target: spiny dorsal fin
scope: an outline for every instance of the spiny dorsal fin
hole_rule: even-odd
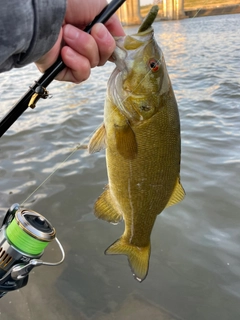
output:
[[[97,200],[94,207],[95,211],[94,212],[96,217],[103,220],[107,221],[111,223],[116,224],[122,220],[122,215],[114,208],[116,207],[113,202],[109,189],[107,188],[101,195]]]
[[[106,148],[106,130],[104,124],[102,124],[101,127],[99,127],[93,135],[89,142],[88,146],[88,150],[90,154],[94,153]]]
[[[168,207],[176,204],[180,202],[184,199],[185,195],[185,192],[180,182],[180,178],[178,178],[174,189],[172,194],[168,202],[166,207]]]
[[[126,121],[126,124],[121,126],[117,125],[115,125],[115,132],[116,146],[119,153],[126,159],[130,159],[130,160],[135,158],[137,154],[137,143],[136,139],[135,134],[130,125]]]

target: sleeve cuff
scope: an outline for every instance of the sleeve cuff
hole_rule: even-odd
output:
[[[32,62],[36,61],[51,49],[57,40],[65,15],[66,9],[66,0],[33,0],[34,20],[34,30],[32,39],[29,47],[26,53],[19,55],[18,59],[16,62],[15,67],[21,67],[26,65]]]

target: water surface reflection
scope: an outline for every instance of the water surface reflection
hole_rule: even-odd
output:
[[[152,236],[152,253],[148,278],[141,284],[133,280],[125,256],[104,256],[103,250],[123,233],[123,224],[115,226],[96,220],[92,213],[94,201],[101,193],[107,181],[104,153],[89,156],[85,150],[77,151],[51,178],[44,186],[27,201],[26,206],[43,214],[53,223],[66,251],[66,261],[59,268],[39,268],[31,275],[29,285],[20,291],[8,295],[0,301],[1,320],[16,319],[101,319],[152,319],[219,320],[238,319],[240,312],[239,296],[240,288],[239,226],[240,218],[239,182],[240,156],[239,132],[240,118],[239,43],[240,15],[220,16],[159,23],[154,24],[156,37],[163,50],[178,101],[182,128],[182,180],[187,196],[181,204],[167,209],[158,217]],[[102,121],[106,82],[113,68],[109,62],[105,67],[94,70],[90,80],[78,86],[55,82],[49,88],[53,96],[51,100],[41,101],[35,110],[28,110],[1,140],[0,195],[2,216],[12,203],[24,201],[27,197],[70,152],[79,143],[85,143]],[[32,66],[0,75],[1,113],[5,113],[13,103],[39,75]],[[59,255],[54,244],[44,255],[44,259],[57,260]],[[128,33],[135,30],[128,28]]]

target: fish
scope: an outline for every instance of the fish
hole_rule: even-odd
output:
[[[126,255],[128,259],[134,278],[140,282],[144,280],[148,273],[151,248],[150,239],[152,230],[157,217],[164,209],[183,200],[185,193],[180,181],[180,157],[181,151],[180,122],[177,102],[172,87],[162,51],[154,38],[154,31],[152,24],[157,14],[158,6],[153,6],[137,33],[116,38],[116,48],[113,54],[113,59],[116,66],[108,81],[106,97],[104,108],[104,122],[95,132],[89,142],[88,147],[90,154],[106,148],[106,163],[108,178],[108,184],[94,206],[95,217],[114,224],[124,220],[125,228],[123,235],[105,250],[105,254],[118,255]]]

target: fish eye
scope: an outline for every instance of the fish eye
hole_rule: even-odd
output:
[[[157,72],[159,69],[159,61],[153,58],[149,60],[149,67],[151,68],[152,72]]]

